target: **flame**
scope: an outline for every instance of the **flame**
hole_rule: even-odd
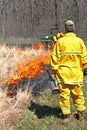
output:
[[[39,48],[44,49],[45,47],[41,42],[36,45],[32,45],[32,48],[35,49],[41,49]]]
[[[3,75],[3,80],[0,81],[0,84],[1,86],[6,85],[10,85],[12,88],[8,88],[7,92],[7,96],[10,93],[11,89],[14,91],[15,87],[15,85],[16,85],[24,79],[26,78],[31,79],[33,79],[39,76],[44,73],[45,69],[44,71],[44,66],[48,64],[49,64],[50,56],[50,50],[46,51],[44,48],[43,44],[39,43],[38,44],[31,47],[32,48],[28,48],[25,50],[23,50],[19,48],[15,47],[14,46],[11,51],[11,48],[4,46],[3,49],[4,52],[2,58],[5,58],[7,55],[7,57],[10,61],[8,62],[10,62],[9,67],[6,63],[6,65],[8,69],[6,70],[7,76],[8,77],[4,76]],[[14,68],[13,70],[11,69]],[[8,52],[5,52],[6,51]],[[4,74],[4,71],[3,72]]]
[[[44,65],[49,64],[49,58],[50,60],[49,52],[45,54],[43,52],[42,56],[38,57],[37,58],[30,61],[25,65],[21,64],[17,64],[17,66],[16,75],[13,75],[9,78],[11,79],[9,79],[5,82],[8,84],[15,85],[23,79],[27,78],[31,79],[35,78],[44,73],[44,67],[43,69]]]

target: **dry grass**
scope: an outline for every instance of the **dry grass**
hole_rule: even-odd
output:
[[[13,124],[14,120],[20,118],[21,114],[23,114],[25,112],[25,108],[30,106],[31,95],[31,91],[30,93],[27,93],[27,91],[20,92],[22,91],[20,90],[15,97],[11,98],[7,97],[5,93],[1,91],[0,92],[0,130],[4,128],[2,127],[7,124],[8,124],[8,125],[10,128],[14,126]]]
[[[8,77],[12,77],[10,76],[16,73],[17,65],[18,64],[26,65],[28,62],[38,57],[44,53],[46,52],[42,49],[38,49],[38,50],[31,48],[30,48],[23,50],[19,48],[16,47],[16,46],[12,48],[7,47],[9,46],[2,45],[4,46],[0,46],[0,83],[3,84],[1,83],[6,82],[4,81],[10,78]]]
[[[18,91],[16,96],[12,98],[11,98],[7,96],[5,90],[6,92],[6,88],[3,92],[2,88],[7,84],[5,84],[9,79],[12,75],[16,74],[17,66],[17,64],[23,64],[21,65],[26,66],[26,64],[30,61],[39,57],[43,54],[45,54],[45,50],[41,48],[37,49],[39,50],[32,48],[28,48],[24,50],[21,49],[16,47],[17,46],[13,47],[9,47],[5,45],[1,45],[3,46],[0,46],[0,87],[1,85],[0,94],[0,129],[2,129],[4,124],[9,124],[9,125],[17,118],[21,116],[21,115],[25,110],[26,109],[22,108],[30,105],[31,92],[27,93],[27,91],[26,90],[22,92],[21,90]]]
[[[43,68],[42,66],[48,62],[49,62],[49,51],[47,52],[43,49],[45,48],[40,48],[40,46],[38,46],[39,48],[30,47],[25,49],[24,50],[17,47],[18,46],[11,47],[4,45],[2,46],[0,46],[0,52],[1,50],[0,57],[0,86],[5,88],[5,85],[7,88],[7,84],[9,87],[9,85],[14,86],[12,85],[17,85],[19,81],[20,82],[22,81],[26,78],[30,79],[33,78],[34,78],[39,75],[43,73]],[[9,93],[8,91],[7,94]],[[47,60],[46,58],[47,56]]]

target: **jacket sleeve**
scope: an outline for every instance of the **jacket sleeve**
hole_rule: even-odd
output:
[[[85,45],[83,41],[82,42],[82,61],[83,69],[86,70],[87,70],[87,50]]]
[[[58,40],[54,47],[52,52],[51,53],[50,57],[51,57],[50,61],[50,65],[52,69],[53,74],[56,74],[57,73],[59,64],[60,56],[59,44],[58,41],[60,40]]]
[[[83,44],[82,49],[82,62],[83,66],[85,64],[87,64],[87,52],[85,44]]]

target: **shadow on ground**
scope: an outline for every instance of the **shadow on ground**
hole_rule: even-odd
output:
[[[62,119],[63,117],[63,115],[61,109],[57,107],[58,108],[53,108],[49,106],[45,105],[43,105],[43,106],[35,103],[31,101],[31,107],[30,105],[29,110],[34,112],[38,118],[44,118],[46,116],[51,116],[52,115],[58,118]]]

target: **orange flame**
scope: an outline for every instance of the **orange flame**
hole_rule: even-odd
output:
[[[26,78],[31,79],[33,79],[39,76],[44,73],[45,69],[44,71],[44,65],[45,65],[49,64],[50,56],[50,50],[47,51],[42,51],[41,55],[37,56],[31,60],[30,60],[25,63],[23,62],[22,64],[22,60],[20,61],[18,61],[20,62],[16,64],[16,69],[15,74],[12,74],[9,79],[8,79],[3,83],[5,84],[13,86],[12,89],[14,92],[15,85],[16,85],[24,79]],[[35,46],[32,46],[32,48],[37,49],[41,48],[43,50],[44,48],[44,46],[40,43]],[[22,50],[21,49],[17,49],[15,53],[17,53],[18,57],[21,59]],[[11,94],[11,89],[8,88],[7,92],[8,96],[10,92]],[[25,58],[27,61],[28,59],[28,55],[25,55],[24,59]]]
[[[38,45],[32,45],[32,48],[35,49],[41,49],[39,48],[44,49],[45,48],[43,44],[41,43],[36,44]]]
[[[48,52],[47,54],[43,54],[43,56],[33,60],[27,63],[25,66],[21,64],[17,64],[17,68],[16,75],[12,75],[8,81],[6,83],[13,85],[14,85],[21,81],[22,79],[27,78],[32,79],[38,77],[39,75],[44,73],[44,71],[43,66],[47,64],[49,64],[49,59],[50,57]]]

